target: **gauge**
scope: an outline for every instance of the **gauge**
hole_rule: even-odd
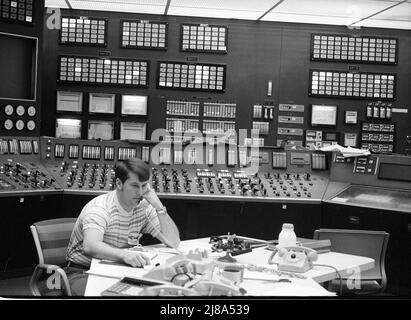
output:
[[[25,112],[25,110],[24,106],[20,105],[18,107],[17,105],[16,112],[18,116],[23,116]]]
[[[27,110],[28,115],[32,117],[33,116],[36,114],[36,108],[33,106],[29,106]]]
[[[4,123],[4,128],[7,130],[11,130],[13,127],[13,121],[9,119],[7,119]]]
[[[16,123],[16,129],[19,130],[23,130],[24,128],[24,121],[22,120],[18,120]]]
[[[33,120],[29,120],[27,123],[27,129],[31,131],[33,131],[35,129],[36,125],[34,121]]]
[[[13,106],[9,104],[10,105],[6,105],[5,108],[5,114],[8,115],[12,115],[14,111],[14,107]]]

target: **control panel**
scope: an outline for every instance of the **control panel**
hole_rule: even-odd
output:
[[[0,195],[5,195],[16,192],[30,193],[45,192],[43,191],[54,192],[61,191],[61,188],[57,181],[39,161],[39,142],[38,138],[7,137],[0,139]]]
[[[199,144],[177,145],[170,143],[132,143],[125,141],[97,141],[40,137],[41,161],[66,192],[97,193],[115,189],[114,171],[116,162],[131,157],[136,157],[145,161],[152,169],[152,187],[160,196],[168,198],[198,198],[223,200],[244,199],[248,201],[311,201],[320,201],[328,182],[328,168],[326,154],[309,151],[287,151],[260,146],[257,153],[252,155],[249,147],[240,147],[233,145],[203,143]],[[250,170],[250,161],[254,161],[254,170]]]
[[[149,156],[148,152],[150,144],[135,144],[124,141],[100,141],[69,139],[60,139],[48,137],[40,137],[40,147],[41,161],[65,192],[74,193],[79,192],[92,194],[114,190],[115,186],[115,173],[114,171],[116,162],[132,157],[145,158],[149,163]]]
[[[180,145],[169,142],[162,143],[145,141],[109,141],[66,139],[43,137],[38,139],[10,137],[6,139],[0,139],[1,180],[0,193],[26,190],[57,191],[68,193],[97,194],[115,189],[115,167],[117,162],[132,157],[140,158],[152,168],[151,185],[162,198],[190,198],[222,200],[237,200],[275,202],[284,201],[321,202],[324,193],[328,183],[329,169],[326,153],[304,150],[287,150],[271,147],[260,147],[240,146],[229,144],[195,143]]]
[[[114,190],[115,186],[115,182],[114,165],[91,163],[84,162],[80,164],[76,161],[70,162],[64,160],[58,170],[52,169],[52,175],[58,174],[60,178],[59,181],[64,189],[72,190],[76,189],[81,190],[87,189],[88,190]]]
[[[324,184],[326,186],[326,179],[307,173],[303,174],[286,172],[282,173],[278,172],[258,172],[252,175],[248,175],[244,172],[240,170],[220,170],[200,169],[194,170],[169,168],[163,167],[161,168],[153,168],[152,183],[153,188],[159,193],[192,194],[218,198],[222,197],[256,199],[279,199],[283,198],[294,199],[310,199],[317,198],[321,196],[314,186]]]
[[[332,165],[330,172],[330,181],[343,182],[350,184],[369,186],[402,189],[409,189],[411,180],[411,157],[403,155],[395,155],[373,154],[367,156],[363,156],[346,158],[339,154],[333,154]],[[385,169],[389,167],[389,170]]]

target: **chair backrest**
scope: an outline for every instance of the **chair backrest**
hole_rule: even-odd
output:
[[[77,218],[60,218],[47,220],[34,223],[30,227],[36,247],[39,259],[39,263],[53,264],[63,266],[66,262],[66,253],[70,238],[76,222]]]
[[[331,242],[331,251],[344,253],[368,257],[374,259],[375,263],[375,267],[373,269],[361,272],[361,280],[380,280],[382,289],[386,288],[387,281],[385,269],[385,258],[389,237],[389,233],[382,231],[356,230],[342,229],[320,229],[314,231],[314,239],[322,240],[323,239],[329,239]]]

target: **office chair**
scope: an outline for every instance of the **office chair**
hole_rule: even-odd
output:
[[[66,252],[73,229],[77,219],[75,218],[60,218],[58,219],[54,219],[46,220],[34,223],[30,227],[33,236],[37,251],[39,262],[34,271],[30,280],[30,291],[34,296],[49,295],[62,295],[71,296],[71,290],[67,276],[63,268],[66,264]],[[39,281],[45,271],[46,272],[45,276],[48,277],[53,274],[59,276],[61,288],[58,290],[51,290],[49,289],[44,292],[39,287]]]
[[[314,231],[314,239],[319,240],[329,239],[331,242],[331,251],[368,257],[374,259],[375,265],[373,269],[361,272],[360,289],[348,289],[347,284],[347,279],[343,279],[343,294],[366,295],[370,294],[381,293],[385,291],[387,284],[387,279],[385,269],[385,258],[389,237],[389,233],[382,231],[354,230],[341,229],[320,229]],[[331,281],[328,289],[331,291],[338,291],[341,283],[337,280]]]

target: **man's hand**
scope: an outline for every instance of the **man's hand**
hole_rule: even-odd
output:
[[[122,256],[122,261],[127,264],[132,266],[133,267],[142,267],[145,265],[149,265],[150,263],[150,259],[148,256],[141,252],[123,250],[124,252]]]
[[[156,211],[157,211],[163,208],[163,206],[160,200],[154,190],[149,186],[147,190],[142,196],[145,199],[153,206]]]

